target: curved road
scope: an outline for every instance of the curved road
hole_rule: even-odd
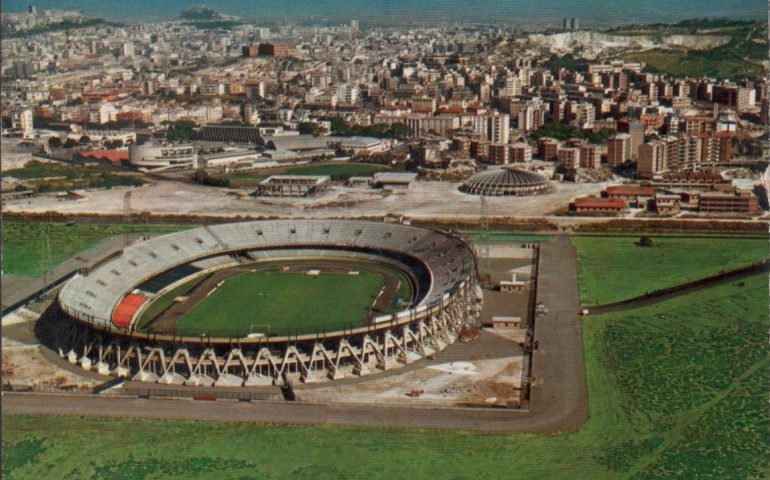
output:
[[[188,399],[139,399],[135,397],[24,393],[4,393],[2,404],[4,414],[66,415],[123,418],[137,418],[296,424],[327,424],[436,429],[455,429],[497,432],[513,432],[554,433],[574,430],[582,426],[588,416],[587,395],[580,326],[576,252],[568,237],[563,236],[541,245],[539,266],[537,299],[548,305],[549,313],[536,319],[535,335],[539,348],[533,352],[532,371],[536,379],[531,391],[530,410],[372,405],[260,401],[250,402],[224,401],[196,401]]]

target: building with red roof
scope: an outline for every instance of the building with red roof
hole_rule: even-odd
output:
[[[129,150],[89,150],[87,151],[80,151],[75,154],[75,159],[82,161],[89,161],[118,166],[128,166],[129,162]]]
[[[654,189],[651,187],[636,185],[618,185],[614,186],[607,186],[603,193],[603,197],[611,199],[618,199],[623,201],[628,205],[635,208],[641,205],[654,196]]]
[[[622,199],[614,198],[583,197],[583,198],[576,198],[573,204],[575,212],[579,214],[600,214],[604,215],[609,214],[618,214],[623,212],[626,208],[626,204]]]

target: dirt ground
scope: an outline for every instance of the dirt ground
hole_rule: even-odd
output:
[[[521,384],[522,354],[510,357],[469,361],[456,361],[434,365],[400,374],[377,377],[365,382],[347,385],[336,385],[331,383],[319,388],[304,389],[297,392],[298,400],[308,402],[431,405],[447,406],[465,404],[505,405],[509,402],[518,402]]]
[[[324,194],[310,198],[282,198],[268,199],[228,194],[233,189],[221,189],[174,181],[166,181],[133,188],[132,205],[135,212],[151,212],[155,214],[177,214],[231,216],[241,215],[304,218],[317,218],[398,215],[406,215],[413,218],[427,218],[464,216],[477,217],[480,211],[480,197],[458,192],[459,183],[443,182],[417,182],[408,190],[391,193],[367,188],[352,188],[336,185]],[[86,191],[83,200],[61,201],[50,195],[42,195],[28,199],[9,200],[3,204],[3,210],[9,212],[46,212],[51,211],[74,214],[122,214],[125,188],[115,188],[110,190]],[[514,215],[523,217],[548,215],[566,207],[569,202],[576,197],[599,192],[606,184],[557,184],[553,193],[527,197],[488,197],[488,212],[489,216]],[[236,190],[241,194],[248,194],[249,190]]]
[[[2,361],[2,371],[3,383],[9,383],[15,387],[54,387],[63,389],[92,387],[102,382],[97,380],[78,375],[70,371],[58,367],[45,358],[41,353],[38,345],[13,345],[3,338]]]

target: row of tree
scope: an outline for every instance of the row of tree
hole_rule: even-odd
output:
[[[181,120],[176,122],[168,124],[167,140],[173,142],[186,142],[191,140],[193,135],[193,131],[197,126],[196,122],[189,120]]]
[[[388,138],[407,139],[413,136],[413,130],[403,123],[383,124],[376,124],[368,126],[354,125],[350,125],[347,121],[337,118],[331,119],[331,129],[333,134],[341,136],[366,136],[380,138]]]
[[[48,143],[49,147],[54,148],[72,148],[79,145],[86,145],[90,143],[91,139],[86,135],[82,135],[79,140],[69,137],[63,142],[59,136],[53,136],[48,139]],[[121,143],[122,146],[122,140]]]

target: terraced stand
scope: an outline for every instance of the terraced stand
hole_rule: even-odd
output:
[[[59,297],[59,306],[68,319],[60,336],[59,352],[86,369],[137,380],[170,384],[244,386],[278,383],[288,378],[308,382],[362,375],[403,365],[441,350],[457,339],[461,328],[477,319],[482,298],[476,283],[476,259],[470,245],[452,234],[397,224],[341,220],[319,221],[253,221],[211,226],[158,237],[126,248],[122,254],[88,273],[77,275],[64,286]],[[333,332],[277,337],[197,337],[153,334],[137,331],[137,320],[156,297],[192,277],[249,260],[318,258],[377,262],[401,269],[415,282],[415,298],[410,307],[400,312],[376,316],[368,325]]]

